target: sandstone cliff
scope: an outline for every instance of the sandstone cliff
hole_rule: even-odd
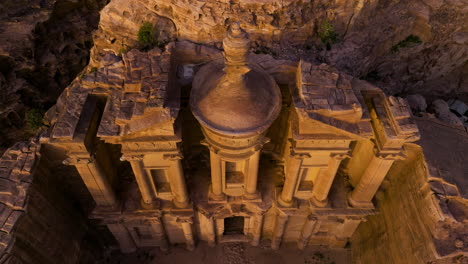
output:
[[[119,53],[137,45],[137,31],[144,21],[148,21],[156,25],[159,41],[164,42],[174,39],[187,40],[219,47],[227,24],[231,21],[237,20],[250,34],[253,41],[253,51],[270,53],[274,55],[296,59],[306,57],[319,61],[324,61],[348,73],[377,83],[390,94],[409,94],[417,92],[432,98],[440,96],[446,97],[465,96],[468,91],[467,75],[468,33],[468,6],[466,1],[458,0],[446,1],[442,0],[392,1],[377,0],[363,1],[289,1],[274,2],[257,0],[241,1],[205,1],[189,0],[185,1],[113,0],[101,13],[101,22],[94,38],[95,44],[92,53],[92,63],[96,64],[103,54],[109,52]],[[332,33],[337,35],[328,51],[323,44],[322,27],[324,23],[330,24]],[[407,36],[417,36],[417,43],[407,43]]]
[[[92,46],[92,37],[91,32],[96,28],[99,21],[99,10],[106,4],[108,0],[67,0],[27,1],[7,0],[0,2],[0,152],[17,141],[31,135],[33,131],[29,131],[24,125],[25,112],[30,109],[37,109],[37,112],[43,112],[55,103],[58,96],[62,91],[88,63],[89,50]]]
[[[157,41],[161,46],[172,40],[186,40],[219,48],[227,23],[236,20],[249,32],[253,40],[252,51],[288,59],[297,60],[302,57],[317,62],[325,62],[353,75],[373,82],[390,94],[406,95],[420,93],[431,101],[439,97],[467,99],[468,86],[467,39],[468,5],[466,0],[427,0],[405,1],[396,0],[318,1],[305,1],[289,0],[280,2],[259,0],[221,1],[184,0],[178,1],[152,0],[113,0],[100,12],[100,23],[98,10],[107,4],[108,0],[51,0],[47,1],[3,1],[0,5],[0,66],[1,107],[0,114],[3,149],[15,140],[29,135],[22,129],[25,110],[33,108],[44,111],[52,105],[60,93],[85,66],[91,53],[89,72],[107,52],[118,55],[138,46],[137,33],[144,21],[155,24]],[[415,42],[407,41],[410,36],[417,37]]]

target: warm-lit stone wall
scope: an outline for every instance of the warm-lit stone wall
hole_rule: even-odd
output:
[[[19,142],[5,152],[0,161],[0,263],[32,263],[36,264],[71,263],[89,263],[94,261],[100,247],[98,240],[90,239],[84,243],[89,230],[88,221],[80,212],[73,202],[65,192],[67,188],[58,180],[61,173],[57,170],[48,170],[47,157],[41,157],[40,144]]]
[[[395,162],[379,192],[376,196],[377,207],[380,213],[376,215],[368,217],[368,221],[360,224],[351,241],[351,245],[354,263],[465,263],[468,259],[464,255],[467,249],[466,201],[457,195],[456,187],[446,183],[440,179],[431,177],[428,171],[421,148],[413,144],[407,144],[407,151],[408,159]],[[449,206],[456,202],[459,206]]]

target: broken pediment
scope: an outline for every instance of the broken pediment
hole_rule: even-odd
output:
[[[334,68],[325,64],[315,65],[304,61],[300,61],[296,74],[296,82],[292,92],[293,100],[297,116],[296,122],[297,134],[312,135],[327,138],[359,138],[372,136],[372,130],[369,121],[369,116],[359,89],[356,89],[353,85],[353,78],[340,72]]]
[[[89,72],[76,79],[64,94],[65,107],[58,117],[51,134],[53,138],[75,139],[84,133],[88,133],[86,129],[96,126],[93,133],[99,137],[105,138],[122,136],[144,131],[142,135],[147,135],[153,133],[164,133],[161,135],[174,135],[174,128],[168,128],[168,123],[173,123],[179,110],[179,90],[171,86],[169,78],[170,64],[172,46],[170,44],[164,52],[156,48],[145,53],[135,49],[118,56],[111,54],[105,55],[98,68],[94,68]],[[94,122],[100,119],[99,123]]]
[[[301,60],[299,64],[296,76],[296,84],[298,91],[298,96],[305,111],[313,113],[317,113],[321,115],[348,122],[358,122],[362,116],[362,107],[352,87],[352,77],[339,72],[334,68],[325,64],[315,65]]]

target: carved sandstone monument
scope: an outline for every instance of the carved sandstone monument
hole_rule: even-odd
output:
[[[309,244],[344,248],[351,240],[357,252],[363,251],[361,245],[371,240],[355,240],[366,233],[365,221],[380,214],[374,198],[388,175],[404,175],[408,179],[421,172],[420,180],[428,177],[420,151],[412,142],[419,140],[419,133],[406,100],[398,97],[386,96],[382,90],[366,82],[345,74],[326,64],[315,64],[302,59],[298,63],[250,53],[249,34],[235,22],[230,24],[222,43],[223,51],[185,41],[171,42],[162,49],[155,48],[145,52],[133,49],[120,55],[108,54],[102,58],[96,71],[76,79],[63,93],[49,115],[54,116],[52,124],[36,141],[10,149],[2,158],[1,197],[12,197],[4,207],[13,212],[5,221],[1,243],[4,254],[17,259],[20,254],[39,255],[45,259],[52,259],[38,244],[28,253],[21,253],[21,243],[32,244],[33,238],[22,240],[20,219],[39,218],[36,211],[27,209],[24,200],[34,189],[34,177],[38,180],[52,174],[65,175],[81,209],[92,222],[117,242],[121,251],[127,253],[149,247],[156,247],[164,251],[173,245],[183,243],[188,250],[193,250],[201,240],[213,246],[225,242],[247,242],[256,247],[262,241],[268,241],[272,249],[279,249],[283,243],[296,243],[298,248],[305,249]],[[437,242],[437,237],[424,240],[431,246],[419,258],[424,261],[453,256],[465,248],[463,242],[448,245]],[[361,252],[356,262],[363,263],[379,259]],[[466,232],[462,225],[454,225],[446,233]],[[446,218],[449,213],[440,211],[433,227]],[[426,188],[419,201],[425,205],[431,189]],[[431,196],[429,209],[440,209]],[[57,232],[55,241],[68,241]],[[419,166],[417,172],[401,168]],[[34,203],[27,203],[29,207],[37,210]],[[280,65],[288,70],[277,70]]]

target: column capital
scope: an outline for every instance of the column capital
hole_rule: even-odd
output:
[[[254,146],[253,149],[255,151],[260,151],[263,147],[265,144],[270,142],[270,138],[265,137],[261,137]]]
[[[158,217],[149,219],[142,220],[145,222],[143,223],[154,224],[162,224],[162,221],[159,215]]]
[[[186,223],[193,224],[194,222],[193,217],[188,217],[190,218],[177,218],[176,222],[179,223]]]
[[[366,216],[345,216],[344,219],[347,220],[360,221],[364,221],[366,220]]]
[[[87,164],[91,163],[94,161],[94,157],[90,155],[86,157],[84,155],[83,157],[71,156],[62,161],[62,164],[67,165]]]
[[[142,161],[144,157],[144,154],[123,154],[120,158],[121,161]]]
[[[376,140],[372,140],[374,145],[373,151],[375,156],[380,159],[389,160],[403,160],[407,158],[408,157],[404,154],[405,150],[404,146],[400,146],[396,148],[381,147],[378,141]]]
[[[332,153],[331,152],[330,157],[338,160],[343,160],[347,158],[351,158],[352,156],[350,152],[346,152],[348,153]]]
[[[309,158],[312,156],[308,153],[304,152],[296,152],[295,150],[291,148],[290,155],[291,158],[300,159]]]
[[[165,154],[163,155],[163,159],[168,160],[174,161],[183,159],[183,154],[179,152],[180,153]]]
[[[124,220],[122,219],[116,218],[118,219],[106,218],[101,220],[103,224],[124,224]]]
[[[220,150],[219,148],[215,147],[211,144],[205,139],[204,139],[200,141],[200,144],[208,147],[209,150],[214,153],[217,154]]]
[[[378,159],[387,160],[394,160],[392,161],[399,160],[405,160],[407,157],[404,153],[403,151],[395,153],[383,153],[380,151],[381,152],[376,152],[375,155]]]

